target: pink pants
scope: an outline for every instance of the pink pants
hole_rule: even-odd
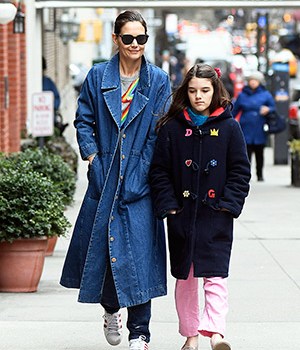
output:
[[[194,270],[192,266],[187,280],[177,280],[175,288],[175,299],[177,312],[179,320],[179,332],[182,336],[189,337],[197,335],[199,331],[204,336],[210,337],[215,333],[220,333],[224,338],[226,323],[226,317],[228,310],[228,300],[227,279],[219,277],[203,278],[204,299],[205,301],[202,317],[200,318],[198,287],[198,282],[199,278],[193,276]]]

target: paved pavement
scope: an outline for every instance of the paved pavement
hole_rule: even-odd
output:
[[[300,349],[300,222],[300,189],[290,185],[290,165],[273,165],[273,155],[272,148],[266,148],[265,182],[257,182],[254,177],[251,183],[251,191],[246,203],[243,213],[235,223],[235,235],[229,283],[230,297],[230,311],[228,316],[227,335],[233,350],[291,350]],[[113,349],[105,341],[102,329],[102,309],[96,304],[81,304],[77,302],[77,290],[68,290],[58,284],[64,258],[70,237],[59,239],[53,256],[46,258],[45,265],[38,291],[34,293],[0,293],[0,350],[96,350]],[[168,282],[168,296],[153,300],[153,313],[151,326],[152,338],[150,349],[179,350],[184,342],[177,331],[178,327],[173,298],[174,279],[169,275]],[[80,161],[78,183],[74,205],[68,209],[66,213],[69,219],[74,223],[86,185],[86,164]],[[207,338],[200,338],[199,350],[210,350],[209,342]],[[66,134],[70,142],[76,147],[74,129],[70,126]],[[126,328],[124,324],[125,336],[118,348],[124,350],[128,348]],[[125,319],[126,311],[122,310]]]

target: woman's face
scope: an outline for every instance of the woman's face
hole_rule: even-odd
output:
[[[145,47],[145,43],[143,44],[139,44],[136,38],[129,44],[123,43],[123,40],[127,43],[128,38],[127,35],[132,35],[130,36],[136,37],[142,35],[141,40],[145,34],[145,29],[141,23],[137,21],[132,22],[127,22],[121,29],[120,34],[113,34],[113,39],[114,43],[118,46],[120,56],[120,60],[127,61],[132,60],[134,61],[140,59],[144,52]],[[122,40],[122,35],[126,36]]]
[[[210,79],[193,77],[189,82],[188,87],[188,95],[192,110],[196,113],[204,115],[209,116],[209,108],[213,97],[214,89]]]
[[[257,80],[255,79],[251,79],[248,81],[248,85],[251,89],[255,90],[260,84],[261,83]]]

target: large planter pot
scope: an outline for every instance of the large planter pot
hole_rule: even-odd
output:
[[[49,238],[48,237],[48,241],[47,248],[45,254],[47,256],[52,256],[54,252],[55,247],[57,242],[58,236],[54,236]]]
[[[296,187],[300,187],[300,156],[299,152],[293,152],[291,156],[291,181],[292,185]]]
[[[47,238],[27,239],[16,239],[13,243],[5,242],[0,243],[0,292],[33,292],[37,291],[38,286],[43,269],[45,257],[45,253],[47,246]]]

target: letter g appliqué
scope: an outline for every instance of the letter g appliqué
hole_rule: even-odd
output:
[[[208,191],[208,197],[211,198],[215,198],[215,190],[211,189],[209,190]]]

